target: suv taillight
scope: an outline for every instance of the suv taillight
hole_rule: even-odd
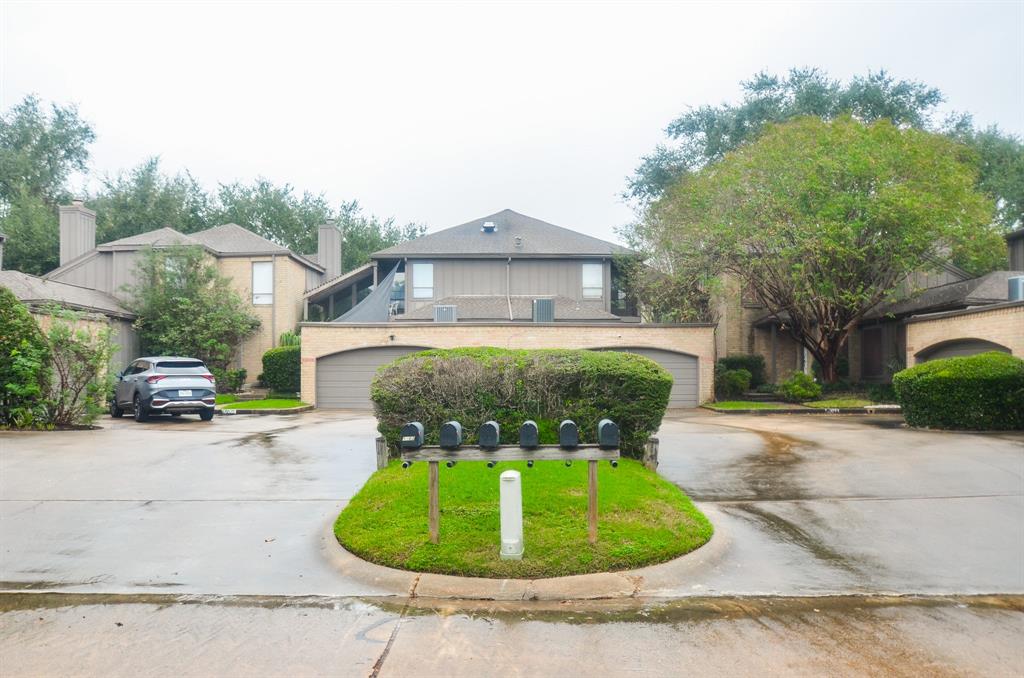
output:
[[[168,375],[161,375],[153,375],[147,378],[145,382],[152,384],[156,383],[165,378]]]
[[[210,381],[211,383],[215,381],[215,379],[214,375],[207,373],[200,376]]]

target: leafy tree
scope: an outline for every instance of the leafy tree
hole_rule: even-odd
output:
[[[49,326],[45,333],[50,359],[50,370],[52,374],[45,400],[46,425],[62,427],[92,423],[103,412],[112,387],[111,359],[117,348],[111,341],[112,332],[109,325],[96,329],[80,323],[84,314],[52,306],[46,310],[50,317]]]
[[[682,270],[715,271],[735,275],[820,363],[825,380],[835,381],[839,350],[865,313],[892,296],[908,273],[927,266],[928,258],[948,249],[962,252],[962,261],[981,267],[992,265],[986,258],[1001,250],[1000,235],[991,222],[992,202],[976,189],[977,172],[968,148],[943,136],[896,126],[884,120],[867,125],[845,116],[828,123],[814,117],[768,126],[757,141],[746,144],[699,171],[687,174],[648,209],[641,231],[678,262]]]
[[[213,214],[213,222],[217,224],[235,223],[298,253],[314,253],[317,249],[317,227],[333,218],[333,212],[325,197],[307,192],[298,197],[290,185],[276,186],[266,179],[260,179],[251,185],[236,183],[220,186],[217,198],[219,203]]]
[[[26,307],[6,287],[0,287],[0,426],[27,427],[35,425],[43,416],[42,397],[50,380],[48,367],[49,354],[45,339],[36,322]]]
[[[368,263],[372,253],[421,236],[427,231],[424,225],[411,223],[399,226],[395,224],[393,218],[382,220],[372,215],[364,215],[357,201],[344,202],[339,211],[338,222],[343,234],[342,270],[346,272]]]
[[[1024,148],[1019,138],[1002,133],[995,127],[975,131],[970,116],[960,115],[942,122],[934,120],[937,108],[944,100],[941,92],[920,82],[894,79],[885,70],[856,77],[844,84],[818,69],[792,69],[784,78],[762,72],[742,84],[743,95],[740,103],[701,107],[683,114],[671,122],[665,131],[669,141],[643,159],[628,183],[626,196],[643,205],[658,198],[671,185],[689,172],[695,172],[759,136],[767,125],[809,115],[828,121],[847,114],[864,123],[885,119],[898,126],[945,133],[972,146],[979,166],[979,187],[997,201],[999,222],[1007,229],[1024,222]]]
[[[52,105],[47,113],[37,97],[29,95],[0,117],[0,231],[9,237],[5,254],[5,265],[10,268],[36,274],[44,273],[58,265],[58,223],[56,206],[70,198],[65,183],[72,172],[85,170],[89,156],[88,147],[95,135],[91,127],[79,117],[75,107]]]
[[[158,355],[183,355],[202,359],[213,369],[226,370],[233,359],[240,343],[260,326],[259,319],[250,314],[227,278],[219,274],[215,265],[200,248],[179,246],[171,248],[153,248],[146,251],[138,266],[139,282],[131,291],[132,309],[138,317],[135,323],[143,353]]]
[[[102,189],[88,200],[89,206],[97,212],[97,242],[107,242],[163,227],[169,227],[183,233],[192,233],[215,225],[210,219],[213,208],[209,195],[188,172],[168,177],[160,171],[159,158],[153,157],[128,172],[104,179]]]

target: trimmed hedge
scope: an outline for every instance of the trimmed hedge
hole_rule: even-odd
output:
[[[719,363],[715,369],[715,390],[716,398],[720,400],[729,400],[737,398],[749,390],[751,383],[751,373],[745,369],[727,369]]]
[[[418,352],[401,358],[380,368],[370,390],[380,431],[393,451],[397,449],[400,427],[411,420],[423,422],[427,444],[437,444],[440,426],[446,421],[457,420],[463,425],[465,443],[475,444],[477,428],[491,418],[500,423],[502,444],[517,444],[519,427],[528,418],[537,422],[542,444],[557,444],[557,426],[562,419],[570,419],[578,423],[581,442],[596,442],[596,424],[605,416],[619,424],[623,454],[639,457],[648,438],[658,429],[667,407],[673,377],[653,360],[635,354],[609,351],[567,350],[511,350],[495,348],[461,348]]]
[[[721,366],[726,370],[738,370],[742,369],[747,371],[751,374],[750,383],[750,388],[756,388],[765,383],[766,377],[766,370],[764,357],[760,355],[734,355],[721,358],[717,361],[717,365]]]
[[[300,391],[301,364],[300,359],[302,348],[298,345],[289,345],[271,349],[265,352],[262,358],[263,368],[262,380],[273,392],[288,393],[296,393]]]
[[[907,423],[913,426],[949,429],[984,430],[1024,430],[1024,360],[999,352],[989,352],[971,356],[933,360],[904,370],[893,376],[893,387]]]

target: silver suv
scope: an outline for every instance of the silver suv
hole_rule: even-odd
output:
[[[203,421],[210,421],[214,417],[216,396],[215,378],[201,360],[182,357],[145,357],[136,360],[117,376],[117,380],[110,404],[110,415],[116,418],[120,417],[127,411],[132,411],[137,422],[144,422],[150,414],[168,413],[175,417],[184,414],[198,414]]]

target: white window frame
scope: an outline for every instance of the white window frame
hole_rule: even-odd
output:
[[[274,273],[274,265],[273,261],[254,261],[252,264],[252,301],[253,305],[273,305]],[[265,272],[260,276],[258,276],[258,271]]]
[[[604,295],[604,264],[601,262],[589,262],[581,264],[581,281],[582,295],[583,299],[603,299]],[[592,276],[596,272],[599,285],[595,286],[593,280],[588,280],[588,271],[590,271]]]
[[[412,266],[413,270],[412,281],[413,285],[412,294],[412,298],[420,300],[425,299],[432,299],[434,296],[434,265],[430,262],[413,262]],[[425,278],[429,278],[429,285],[421,284],[426,281]]]

